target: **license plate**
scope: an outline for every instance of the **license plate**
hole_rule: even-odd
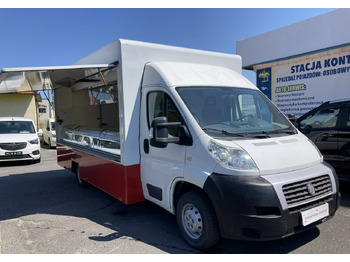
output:
[[[8,156],[16,156],[21,155],[24,153],[20,151],[15,151],[17,152],[5,152],[5,155]]]
[[[306,226],[310,224],[328,216],[329,216],[329,207],[328,203],[326,203],[322,205],[305,211],[303,212],[301,212],[302,218],[302,222],[303,226]]]

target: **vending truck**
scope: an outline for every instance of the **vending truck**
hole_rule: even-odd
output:
[[[273,103],[242,75],[241,57],[235,55],[218,53],[125,40],[117,40],[72,65],[37,68],[27,68],[3,69],[0,79],[8,90],[14,87],[12,80],[38,90],[50,82],[55,98],[57,158],[58,164],[74,173],[80,185],[92,184],[128,205],[148,199],[176,216],[179,230],[187,243],[197,249],[204,249],[212,246],[222,237],[231,239],[254,240],[280,239],[313,227],[333,217],[339,205],[339,195],[337,175],[331,167],[323,161],[323,157],[313,143],[297,130]]]

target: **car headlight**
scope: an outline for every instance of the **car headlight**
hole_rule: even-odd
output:
[[[208,144],[208,149],[212,157],[219,163],[225,167],[231,169],[250,170],[257,169],[257,167],[252,159],[248,153],[241,148],[234,148],[225,146],[218,143],[212,140],[210,140]]]
[[[27,142],[31,143],[29,144],[39,144],[39,140],[40,139],[36,138]]]

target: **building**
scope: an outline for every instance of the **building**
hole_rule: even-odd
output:
[[[350,98],[350,36],[348,26],[350,22],[350,9],[337,9],[337,10],[253,37],[237,41],[237,54],[242,56],[244,69],[256,71],[256,83],[260,90],[267,96],[287,115],[291,113],[298,117],[324,102],[329,101]]]
[[[38,105],[41,101],[41,96],[33,92],[21,92],[17,93],[0,93],[0,117],[24,117],[29,118],[33,120],[35,124],[37,129],[39,128],[39,116]]]
[[[38,131],[42,126],[42,124],[45,120],[54,115],[54,110],[49,102],[51,100],[50,91],[51,87],[49,82],[45,80],[45,75],[39,75],[43,78],[44,86],[41,81],[33,82],[29,83],[25,78],[25,74],[21,72],[12,74],[7,81],[2,81],[6,78],[7,74],[2,72],[0,79],[0,117],[9,117],[13,116],[29,118],[33,120]],[[42,99],[43,96],[47,99]]]

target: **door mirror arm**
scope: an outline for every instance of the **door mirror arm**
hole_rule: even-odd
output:
[[[179,122],[173,122],[169,123],[166,117],[156,117],[152,122],[150,132],[150,145],[156,147],[160,148],[164,148],[170,143],[175,143],[181,145],[192,145],[192,138],[186,126]],[[169,137],[169,127],[178,127],[178,136]]]

